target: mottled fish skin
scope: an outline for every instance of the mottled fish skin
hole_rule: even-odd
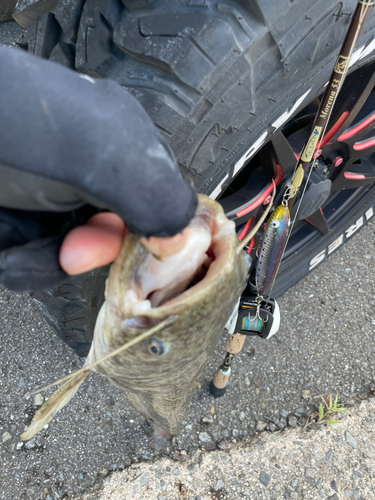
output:
[[[77,391],[86,376],[93,370],[109,378],[114,385],[125,391],[131,405],[154,425],[154,444],[161,449],[175,435],[196,387],[203,368],[213,351],[221,335],[226,322],[237,302],[246,282],[249,268],[249,261],[238,242],[234,223],[228,220],[219,204],[205,196],[198,195],[199,203],[196,215],[187,228],[189,236],[183,249],[178,253],[161,261],[153,257],[132,234],[126,233],[120,254],[111,267],[106,289],[106,299],[97,318],[92,346],[83,368],[55,392],[36,413],[30,426],[21,436],[24,440],[30,439],[48,423],[61,408],[67,404]],[[156,329],[153,337],[146,335],[152,328]],[[157,326],[162,323],[166,326],[158,331]],[[143,333],[144,340],[136,342]],[[111,355],[115,349],[119,349],[116,355]],[[95,367],[89,364],[98,361]]]
[[[279,264],[283,254],[286,240],[287,240],[290,222],[289,208],[283,205],[279,205],[273,212],[270,217],[266,226],[262,239],[262,243],[259,251],[256,272],[256,286],[257,292],[261,297],[267,292],[272,285],[275,276],[278,270]]]
[[[210,267],[206,278],[174,299],[159,307],[144,312],[145,326],[142,330],[124,326],[124,320],[130,315],[122,305],[130,284],[134,279],[138,263],[146,251],[137,238],[129,234],[125,239],[121,253],[111,268],[107,286],[106,300],[98,318],[91,350],[87,362],[94,361],[108,352],[117,348],[152,326],[169,317],[176,317],[175,322],[153,337],[102,363],[95,368],[97,372],[109,378],[114,385],[125,391],[130,404],[158,428],[171,437],[177,434],[179,426],[196,387],[203,368],[213,351],[221,335],[226,322],[242,291],[246,281],[249,265],[244,252],[237,254],[236,249],[238,242],[234,225],[224,240],[226,255],[221,259],[214,260]],[[211,217],[225,218],[221,205],[205,196],[199,194],[199,207]],[[155,354],[149,348],[155,346]],[[211,273],[213,279],[207,279]],[[163,353],[157,347],[162,346]]]

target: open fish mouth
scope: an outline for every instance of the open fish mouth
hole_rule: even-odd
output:
[[[122,298],[114,305],[121,310],[125,322],[123,326],[134,327],[138,325],[143,328],[145,317],[154,318],[167,311],[160,310],[162,306],[166,308],[187,300],[197,293],[201,293],[205,288],[228,262],[231,247],[227,240],[234,232],[235,228],[234,223],[228,220],[220,211],[214,215],[204,205],[200,205],[195,216],[187,228],[187,238],[183,249],[177,253],[161,260],[144,249],[135,248],[139,256],[133,263],[131,270],[121,266],[121,260],[126,260],[131,252],[128,248],[123,250],[124,255],[119,257],[110,276],[114,275],[113,282],[108,284],[107,301],[111,301],[113,290],[115,299]],[[139,247],[138,240],[134,244]]]

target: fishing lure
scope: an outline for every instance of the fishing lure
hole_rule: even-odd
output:
[[[272,213],[267,223],[262,240],[258,255],[255,274],[255,285],[256,295],[247,298],[248,304],[241,302],[237,315],[236,332],[241,335],[257,335],[267,339],[279,330],[280,319],[279,309],[276,302],[268,296],[265,301],[265,293],[270,289],[270,294],[272,289],[288,239],[290,223],[290,214],[288,206],[288,202],[290,197],[290,185],[284,193],[282,202]]]
[[[256,290],[259,297],[262,297],[269,290],[273,283],[278,270],[288,236],[290,221],[290,213],[286,202],[276,208],[271,215],[265,229],[258,256],[256,268]]]

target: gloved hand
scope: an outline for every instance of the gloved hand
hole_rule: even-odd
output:
[[[64,267],[71,272],[72,249],[77,242],[86,239],[88,243],[98,244],[97,237],[101,235],[100,246],[104,248],[103,235],[107,235],[110,247],[111,233],[118,243],[123,226],[117,215],[103,213],[89,219],[100,210],[106,209],[115,212],[132,232],[140,236],[168,238],[182,231],[194,214],[197,202],[195,191],[182,180],[169,146],[156,129],[146,112],[132,96],[114,82],[94,79],[74,72],[53,63],[39,59],[20,50],[0,47],[0,208],[0,282],[10,289],[33,291],[49,287],[61,281],[67,276],[58,263],[58,256],[62,242],[71,229],[90,220],[86,230],[76,228],[67,237],[61,252],[61,262],[69,262]],[[113,248],[105,258],[94,262],[104,264],[106,259],[116,257]],[[160,249],[160,240],[151,240],[148,244]]]

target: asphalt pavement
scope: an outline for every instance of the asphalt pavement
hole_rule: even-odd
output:
[[[228,445],[225,450],[184,452],[179,453],[178,460],[165,457],[139,464],[133,464],[125,470],[112,473],[106,479],[102,488],[93,488],[83,496],[83,500],[122,500],[126,499],[151,500],[289,500],[374,500],[375,456],[374,438],[375,426],[375,399],[371,398],[351,408],[346,407],[339,424],[327,426],[324,422],[305,429],[298,426],[274,433],[263,433],[259,436]],[[75,496],[74,500],[81,500],[82,496]]]
[[[0,44],[8,46],[14,46],[20,39],[25,31],[22,27],[12,20],[11,22],[0,22]]]
[[[319,400],[319,395],[338,394],[341,400],[346,401],[372,387],[375,371],[375,281],[374,219],[308,276],[279,299],[282,321],[279,333],[270,340],[248,339],[242,353],[235,359],[232,376],[225,396],[216,400],[208,393],[207,386],[223,357],[225,341],[224,335],[200,379],[201,387],[195,394],[182,424],[181,431],[164,455],[173,459],[183,452],[194,453],[197,449],[219,450],[231,443],[240,443],[263,429],[264,433],[290,426],[290,418],[294,416],[293,425],[302,426],[304,417]],[[2,341],[0,348],[0,499],[56,499],[80,495],[94,487],[101,491],[103,479],[134,464],[155,461],[161,457],[150,448],[147,422],[129,406],[124,395],[97,374],[91,375],[74,398],[37,437],[25,444],[19,438],[42,401],[54,392],[52,388],[41,396],[25,399],[25,394],[79,368],[82,362],[52,331],[27,295],[0,290],[0,329]],[[22,31],[12,23],[0,24],[0,39],[10,44]]]

